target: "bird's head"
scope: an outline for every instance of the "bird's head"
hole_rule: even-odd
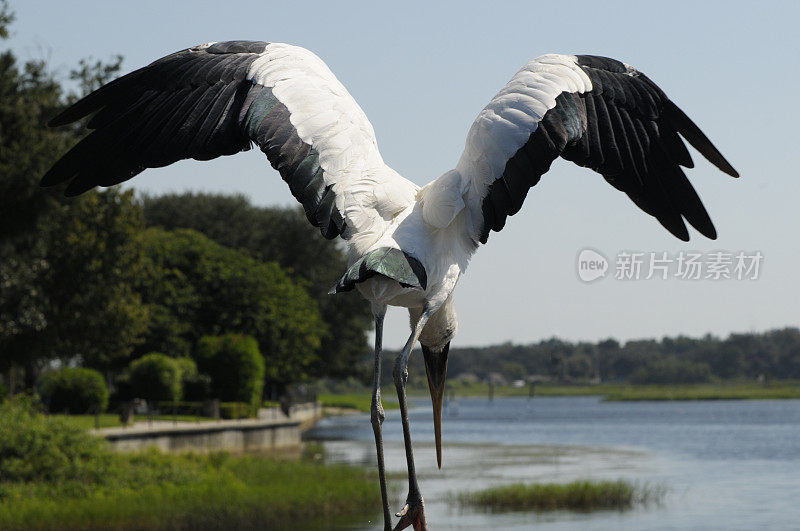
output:
[[[444,345],[438,348],[430,348],[423,344],[421,344],[433,409],[437,464],[440,470],[442,463],[441,440],[441,426],[443,401],[448,357],[450,342],[449,340]]]
[[[423,329],[419,339],[422,349],[433,409],[437,462],[439,468],[441,469],[442,460],[441,445],[441,433],[442,411],[448,358],[450,343],[457,331],[457,317],[451,295],[438,311],[433,314]]]

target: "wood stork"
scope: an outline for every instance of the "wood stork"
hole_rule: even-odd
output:
[[[303,48],[277,43],[233,41],[205,44],[174,53],[111,82],[72,105],[49,123],[53,126],[65,125],[91,115],[87,128],[94,130],[50,168],[40,183],[45,187],[68,181],[65,194],[73,196],[99,186],[117,185],[147,168],[164,166],[182,159],[206,160],[247,150],[255,143],[279,172],[311,221],[328,239],[340,236],[348,243],[349,267],[331,292],[356,289],[371,303],[376,329],[371,420],[375,437],[385,529],[392,529],[386,491],[381,427],[385,417],[381,403],[380,378],[383,319],[388,305],[409,308],[411,335],[395,362],[393,374],[401,410],[409,483],[408,495],[396,528],[426,529],[424,505],[415,474],[405,389],[409,356],[417,340],[421,343],[433,407],[437,462],[441,468],[441,412],[449,346],[457,327],[452,293],[476,248],[520,209],[527,194],[558,156],[594,170],[682,241],[690,240],[684,220],[710,239],[717,233],[704,207],[681,168],[694,165],[681,136],[713,164],[733,178],[739,175],[695,124],[644,74],[618,60],[588,55],[543,55],[523,66],[477,116],[468,133],[463,154],[453,169],[421,188],[383,163],[371,124],[353,98],[318,57]]]

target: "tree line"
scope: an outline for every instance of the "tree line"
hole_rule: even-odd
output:
[[[606,382],[641,384],[676,384],[739,380],[800,379],[800,328],[783,328],[760,333],[734,333],[724,338],[709,335],[699,338],[681,336],[658,339],[633,340],[622,343],[612,338],[596,342],[572,342],[554,338],[527,345],[504,344],[485,347],[452,347],[448,359],[448,378],[473,377],[484,381],[497,373],[509,382],[529,379],[579,383]],[[411,357],[416,365],[409,372],[416,375],[419,385],[424,385],[424,368],[419,355]],[[391,374],[384,374],[384,378],[391,378]]]
[[[369,309],[353,294],[328,298],[327,292],[347,265],[341,244],[324,240],[306,220],[300,209],[255,207],[245,197],[186,193],[151,198],[115,188],[91,191],[73,199],[63,197],[63,186],[42,190],[37,182],[50,166],[86,133],[82,127],[47,128],[45,123],[78,98],[118,75],[121,57],[107,61],[82,61],[69,75],[71,82],[57,78],[43,61],[19,62],[12,50],[0,52],[0,382],[13,390],[37,389],[41,375],[59,366],[96,368],[111,386],[130,369],[131,363],[153,352],[177,359],[198,358],[202,338],[232,334],[253,338],[264,361],[263,389],[276,391],[291,383],[321,376],[346,377],[366,369],[367,337],[372,321]],[[0,1],[0,38],[5,38],[13,17],[5,1]]]

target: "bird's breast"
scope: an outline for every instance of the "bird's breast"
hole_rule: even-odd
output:
[[[416,202],[395,217],[389,225],[384,233],[370,248],[353,253],[351,248],[351,265],[379,249],[398,249],[408,256],[418,261],[424,269],[426,280],[424,289],[409,287],[383,274],[373,275],[356,285],[361,295],[370,300],[394,306],[414,308],[441,304],[453,290],[469,258],[469,254],[463,251],[463,244],[460,232],[456,230],[454,224],[444,228],[434,227],[425,221],[422,202]]]

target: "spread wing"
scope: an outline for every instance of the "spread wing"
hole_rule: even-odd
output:
[[[93,131],[53,165],[42,180],[43,187],[68,181],[66,195],[77,195],[97,186],[109,186],[125,181],[147,168],[165,166],[182,159],[206,160],[247,150],[255,142],[289,186],[292,194],[303,206],[310,222],[320,228],[326,238],[362,239],[367,244],[381,235],[387,221],[413,201],[418,188],[383,163],[372,127],[360,107],[322,61],[308,50],[284,44],[246,41],[233,41],[200,45],[167,56],[107,84],[74,104],[50,122],[52,126],[64,125],[93,114],[87,125]]]
[[[456,169],[465,205],[468,209],[473,241],[486,243],[490,230],[501,231],[507,217],[519,211],[530,187],[536,184],[558,156],[598,172],[614,187],[627,194],[636,205],[655,218],[676,237],[688,242],[689,236],[683,219],[712,240],[717,235],[712,221],[681,167],[693,168],[693,162],[681,136],[719,169],[735,178],[739,175],[694,123],[646,76],[629,66],[613,59],[591,56],[545,55],[526,64],[480,113],[469,131],[465,149]],[[453,179],[452,173],[439,179]]]

